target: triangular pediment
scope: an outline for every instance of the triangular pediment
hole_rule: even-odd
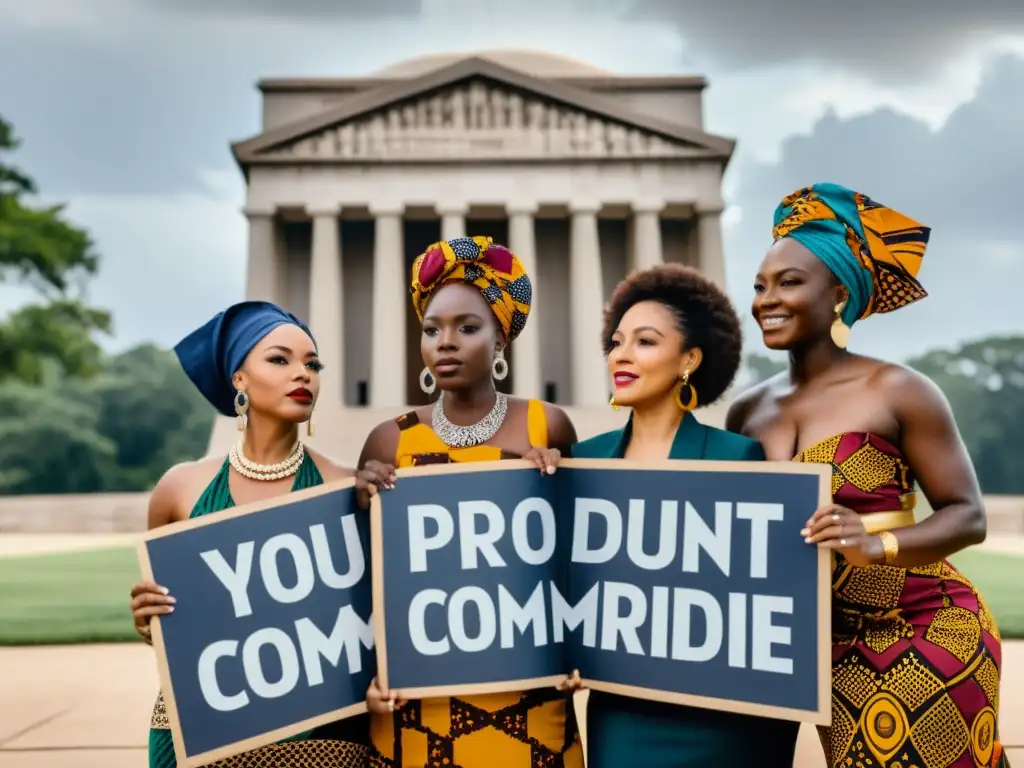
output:
[[[735,142],[688,127],[671,124],[626,110],[613,100],[569,85],[534,78],[482,59],[470,59],[409,82],[385,86],[355,96],[323,114],[273,130],[233,146],[236,157],[242,166],[263,163],[469,161],[674,158],[729,158]]]

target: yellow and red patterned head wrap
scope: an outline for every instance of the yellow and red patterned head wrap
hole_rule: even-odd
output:
[[[491,237],[477,236],[456,238],[432,244],[413,262],[410,289],[415,310],[421,322],[429,301],[438,288],[449,282],[460,281],[474,286],[480,290],[505,333],[508,342],[515,339],[525,327],[532,300],[532,284],[519,259],[504,246],[494,243]]]

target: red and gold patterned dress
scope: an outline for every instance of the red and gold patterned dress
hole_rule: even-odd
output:
[[[583,768],[583,756],[570,695],[553,688],[459,697],[442,697],[410,701],[390,715],[371,715],[371,737],[370,768]],[[400,429],[395,464],[401,468],[431,464],[517,459],[522,457],[489,444],[450,449],[414,411],[396,419]],[[548,447],[547,420],[542,400],[528,401],[527,426],[531,447]]]
[[[832,574],[833,640],[832,726],[818,730],[830,768],[1009,768],[997,737],[997,722],[1001,659],[1000,636],[995,621],[978,589],[947,561],[914,568],[887,566],[854,567],[837,553]],[[897,448],[875,435],[853,432],[831,437],[803,451],[795,461],[831,464],[833,501],[860,513],[869,533],[914,525],[915,490],[912,474]]]

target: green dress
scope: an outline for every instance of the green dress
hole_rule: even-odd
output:
[[[329,765],[338,768],[361,768],[365,763],[369,738],[369,717],[364,715],[319,727],[280,742],[210,764],[219,768],[299,768]],[[149,735],[149,768],[176,768],[176,760],[168,716],[161,692],[154,707]],[[228,509],[236,506],[229,489],[230,463],[226,458],[223,465],[197,501],[190,514],[190,519]],[[295,476],[291,490],[298,491],[324,484],[323,478],[308,452]]]
[[[664,703],[592,690],[587,707],[587,736],[588,768],[618,768],[623,765],[647,768],[788,768],[792,766],[799,725],[794,722]],[[704,425],[687,412],[678,428],[669,455],[670,459],[695,460],[762,461],[765,457],[762,446],[749,438]],[[623,458],[630,439],[632,423],[632,418],[625,428],[602,434],[572,446],[572,458]]]

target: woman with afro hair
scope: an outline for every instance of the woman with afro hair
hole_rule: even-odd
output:
[[[614,387],[611,407],[632,409],[627,425],[573,445],[573,458],[616,458],[642,462],[668,459],[764,461],[764,451],[756,440],[701,424],[691,413],[699,405],[712,405],[729,387],[739,367],[742,342],[740,320],[725,293],[696,270],[678,265],[666,264],[633,273],[616,287],[605,314],[602,338]],[[587,714],[588,768],[629,765],[657,768],[756,766],[763,768],[791,766],[798,732],[797,723],[642,700],[592,690]]]

